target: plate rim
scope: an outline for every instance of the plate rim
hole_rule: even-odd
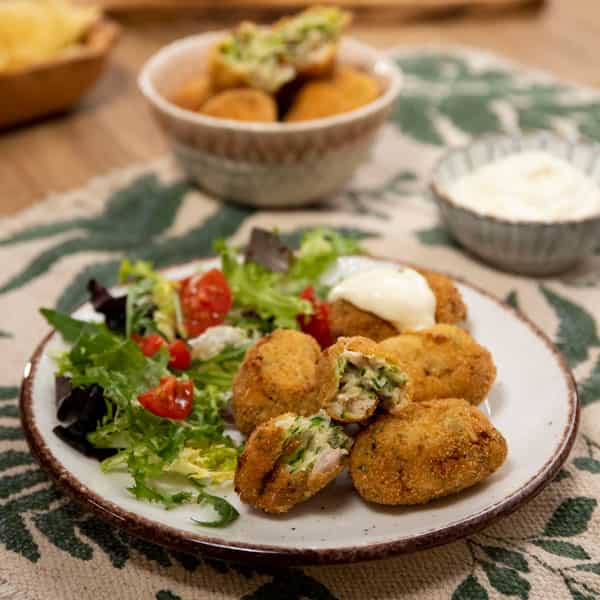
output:
[[[567,385],[569,412],[557,450],[531,478],[518,490],[476,513],[440,529],[432,529],[415,536],[360,546],[350,546],[342,548],[292,548],[243,542],[233,542],[216,537],[191,533],[136,514],[103,497],[79,481],[75,474],[66,469],[48,447],[36,423],[33,411],[33,385],[39,361],[48,342],[56,330],[50,330],[37,345],[24,370],[19,397],[21,422],[29,448],[37,462],[55,484],[59,486],[69,497],[102,519],[125,530],[130,534],[169,548],[220,560],[267,565],[275,567],[338,564],[380,559],[435,547],[455,541],[480,530],[501,518],[507,516],[532,499],[550,482],[568,457],[576,438],[579,426],[581,409],[577,388],[573,374],[562,355],[544,332],[518,309],[484,289],[467,281],[463,278],[436,271],[492,300],[501,308],[510,312],[529,328],[531,332],[545,344],[556,360]],[[167,270],[209,260],[215,257],[202,257],[195,260],[169,266]],[[414,266],[410,262],[379,255],[369,255],[373,258]],[[73,312],[88,302],[77,307]]]

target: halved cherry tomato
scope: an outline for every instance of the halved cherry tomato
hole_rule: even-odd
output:
[[[192,361],[191,353],[187,345],[183,340],[177,339],[169,345],[170,360],[168,366],[174,369],[183,370],[188,369]]]
[[[168,347],[170,358],[168,366],[174,369],[185,370],[190,366],[192,360],[190,351],[184,340],[176,340],[170,344],[159,334],[154,333],[143,336],[136,334],[132,334],[132,339],[140,348],[144,355],[149,357],[153,356],[163,347]]]
[[[140,404],[147,410],[158,416],[171,419],[178,420],[186,418],[190,413],[192,409],[193,399],[193,382],[188,380],[180,381],[174,376],[163,376],[160,380],[160,384],[155,388],[141,394],[138,397]]]
[[[189,337],[198,336],[211,326],[218,325],[224,321],[224,316],[230,311],[233,301],[232,294],[224,274],[218,269],[212,269],[207,272],[186,278],[180,281],[179,293],[185,328]]]
[[[133,341],[139,346],[144,355],[150,357],[157,353],[162,347],[166,347],[168,345],[165,339],[159,334],[155,333],[146,335],[133,334],[132,337]]]
[[[330,346],[333,342],[329,325],[328,316],[329,307],[327,303],[316,296],[313,286],[307,286],[300,295],[300,297],[311,302],[314,312],[310,315],[298,315],[298,321],[302,331],[314,337],[323,349]]]

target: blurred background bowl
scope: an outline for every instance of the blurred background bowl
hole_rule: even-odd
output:
[[[600,191],[600,144],[582,141],[572,142],[550,132],[541,132],[522,136],[496,135],[483,137],[467,146],[450,150],[439,162],[433,172],[430,188],[439,208],[441,215],[452,235],[465,247],[489,263],[507,271],[534,276],[545,276],[559,273],[571,267],[581,259],[591,254],[600,247],[600,214],[578,220],[543,222],[510,220],[482,214],[459,204],[445,191],[450,183],[484,165],[521,151],[534,150],[545,151],[566,161],[595,181]]]
[[[163,48],[144,65],[137,82],[172,145],[176,157],[186,174],[203,188],[224,199],[259,207],[294,207],[310,203],[333,192],[345,184],[359,165],[366,159],[376,134],[387,118],[400,91],[401,75],[397,68],[372,47],[345,36],[339,43],[338,62],[359,68],[378,79],[382,92],[376,100],[353,111],[325,118],[293,123],[255,123],[216,118],[181,109],[168,100],[183,83],[207,70],[207,56],[211,48],[224,32],[212,32],[182,39]]]
[[[96,82],[101,74],[110,51],[118,38],[120,28],[116,23],[102,17],[88,31],[81,47],[68,54],[55,59],[26,67],[17,71],[0,73],[0,128],[21,124],[36,118],[62,111],[74,105]]]

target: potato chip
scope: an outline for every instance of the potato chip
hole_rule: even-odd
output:
[[[100,12],[97,7],[74,6],[66,0],[3,0],[0,4],[0,71],[11,71],[20,69],[30,65],[50,60],[59,56],[79,41],[92,24],[98,19]]]

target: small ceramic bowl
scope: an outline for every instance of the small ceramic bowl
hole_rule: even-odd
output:
[[[0,74],[0,128],[21,124],[30,120],[64,110],[75,104],[96,82],[101,74],[110,51],[118,38],[120,28],[117,24],[102,17],[89,30],[80,50],[42,63],[35,64],[17,71]]]
[[[255,123],[216,118],[181,109],[168,100],[185,81],[207,69],[207,53],[224,32],[212,32],[182,39],[163,48],[146,63],[139,76],[139,86],[172,145],[175,155],[186,174],[203,188],[224,199],[259,207],[293,207],[307,204],[328,195],[346,183],[360,163],[364,161],[377,132],[385,121],[400,91],[401,75],[397,68],[374,49],[351,38],[343,38],[339,44],[338,57],[341,63],[355,66],[374,76],[380,83],[382,93],[376,100],[353,111],[330,117],[295,123]]]
[[[430,189],[442,216],[452,234],[463,246],[490,263],[504,270],[527,275],[544,276],[560,273],[571,267],[600,246],[600,214],[583,219],[546,223],[531,221],[515,221],[482,214],[456,203],[446,191],[450,183],[484,165],[518,152],[528,150],[542,150],[565,160],[597,182],[600,190],[600,145],[581,141],[572,142],[548,131],[521,136],[497,135],[483,137],[467,146],[450,150],[438,163],[433,172]]]

